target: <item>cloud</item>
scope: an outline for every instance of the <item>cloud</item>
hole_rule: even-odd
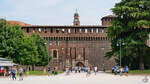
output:
[[[73,15],[75,11],[75,10],[77,7],[80,17],[81,24],[90,25],[88,24],[95,25],[100,24],[100,21],[101,17],[111,14],[110,8],[112,8],[116,2],[119,2],[120,0],[81,0],[1,0],[5,2],[2,5],[1,2],[0,0],[0,5],[2,6],[3,10],[0,8],[2,11],[0,14],[0,18],[1,16],[5,16],[7,20],[17,20],[25,22],[31,24],[36,24],[59,25],[71,25],[73,21]]]

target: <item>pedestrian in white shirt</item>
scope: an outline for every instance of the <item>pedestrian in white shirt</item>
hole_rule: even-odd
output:
[[[96,67],[95,65],[94,70],[95,76],[98,70],[97,65]]]

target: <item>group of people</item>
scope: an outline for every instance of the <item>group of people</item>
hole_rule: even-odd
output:
[[[54,76],[58,74],[58,72],[57,67],[50,68],[49,66],[48,71],[48,76],[50,76],[50,72],[53,74],[51,75],[55,75]]]
[[[51,69],[52,73],[52,75],[57,75],[57,67],[55,67]]]
[[[129,69],[127,65],[125,68],[117,66],[113,66],[112,69],[112,74],[113,72],[116,76],[119,72],[121,77],[122,76],[124,72],[127,77],[128,75]]]
[[[16,75],[18,72],[19,76],[19,80],[23,80],[23,73],[24,71],[22,67],[18,68],[18,69],[17,71],[16,67],[12,67],[14,68],[10,68],[9,72],[9,76],[14,80],[16,80]]]
[[[87,72],[86,76],[88,76],[86,77],[90,76],[92,69],[94,71],[95,75],[97,75],[95,74],[99,71],[98,70],[97,66],[93,67],[83,67],[77,66],[74,68],[75,72],[76,73]],[[72,68],[66,68],[66,75],[68,75],[72,72]]]

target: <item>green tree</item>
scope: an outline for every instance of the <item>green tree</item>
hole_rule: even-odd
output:
[[[26,65],[30,65],[35,64],[38,60],[38,56],[37,47],[34,40],[30,37],[27,37],[24,33],[19,25],[9,26],[6,20],[1,20],[0,23],[0,56],[2,57],[9,58],[13,60],[13,62],[20,64]]]
[[[20,64],[25,65],[32,65],[36,64],[39,60],[38,55],[39,55],[37,49],[36,43],[35,43],[34,39],[33,39],[30,37],[25,36],[22,41],[21,39],[19,43],[20,44],[17,49],[18,53],[19,51],[17,58],[17,60],[21,62]]]
[[[148,56],[149,52],[148,51],[150,50],[148,46],[147,47],[146,42],[149,38],[148,37],[149,33],[148,29],[150,26],[150,0],[122,0],[122,1],[116,4],[114,8],[112,8],[113,13],[117,16],[116,17],[114,21],[112,23],[112,27],[111,25],[108,29],[108,36],[113,39],[112,40],[111,42],[112,44],[112,51],[107,53],[106,56],[110,57],[111,56],[117,56],[119,59],[119,47],[116,46],[118,41],[121,40],[123,40],[124,41],[126,45],[122,47],[122,51],[123,49],[124,51],[122,54],[122,58],[124,65],[128,65],[136,69],[138,66],[140,70],[145,68],[143,67],[147,65],[143,65],[147,63],[147,59],[146,61],[145,58],[149,58]]]
[[[48,61],[50,61],[51,57],[47,57],[49,56],[48,53],[48,49],[46,45],[47,45],[47,43],[42,37],[41,38],[39,34],[34,34],[31,36],[34,40],[36,44],[37,48],[37,49],[39,56],[38,55],[39,61],[35,64],[39,66],[44,66],[48,64]]]

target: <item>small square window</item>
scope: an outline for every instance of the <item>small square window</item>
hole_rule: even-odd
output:
[[[88,31],[88,29],[85,29],[85,33],[89,32]]]
[[[71,33],[71,29],[68,29],[68,33]]]
[[[50,32],[53,33],[53,28],[52,29],[51,27]]]
[[[56,41],[56,46],[59,46],[59,41]]]
[[[102,33],[104,33],[104,29],[102,29]]]
[[[44,28],[44,33],[47,33],[47,28]]]
[[[56,32],[57,33],[59,33],[59,29],[57,27]]]
[[[82,32],[82,29],[79,29],[79,32]]]
[[[62,29],[62,33],[66,32],[65,31],[65,29]]]
[[[95,30],[91,29],[91,33],[95,32],[93,31]]]
[[[98,27],[96,30],[96,33],[100,32],[99,31]]]

